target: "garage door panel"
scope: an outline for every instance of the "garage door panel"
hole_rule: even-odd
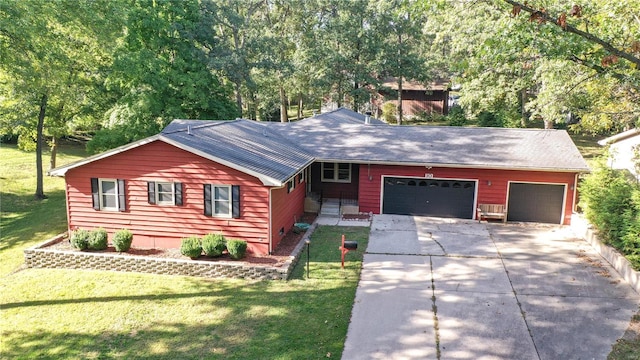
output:
[[[565,185],[555,184],[512,183],[511,182],[509,189],[508,214],[507,221],[537,222],[559,224],[562,220],[565,191]]]
[[[384,187],[383,208],[383,214],[401,214],[446,217],[466,218],[471,219],[473,215],[473,209],[475,193],[475,182],[469,181],[399,178],[386,178]]]

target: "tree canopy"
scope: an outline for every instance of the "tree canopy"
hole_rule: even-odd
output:
[[[557,0],[353,0],[183,0],[61,0],[52,2],[0,0],[0,135],[5,138],[17,135],[21,148],[37,148],[38,170],[42,168],[41,152],[46,140],[52,147],[52,167],[58,137],[80,133],[90,134],[89,151],[97,152],[154,134],[174,118],[231,119],[241,116],[251,119],[288,121],[288,108],[297,104],[299,119],[303,108],[318,109],[324,100],[363,111],[372,110],[372,100],[386,77],[395,77],[401,90],[404,81],[449,80],[451,85],[461,85],[460,100],[467,117],[492,118],[492,124],[504,126],[531,126],[532,121],[543,120],[547,128],[563,122],[578,122],[576,129],[593,133],[612,132],[639,125],[640,105],[640,0],[611,1],[597,0],[570,3]],[[36,189],[36,196],[44,196],[41,188]],[[399,105],[398,124],[403,121]]]

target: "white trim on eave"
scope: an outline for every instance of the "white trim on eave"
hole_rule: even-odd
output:
[[[399,166],[409,166],[430,167],[450,168],[473,169],[484,169],[505,170],[528,171],[555,172],[582,173],[590,173],[590,168],[571,169],[573,168],[551,168],[529,167],[524,167],[503,166],[492,164],[466,164],[444,163],[432,163],[410,162],[389,161],[379,160],[349,160],[328,158],[326,159],[321,159],[317,158],[315,162],[333,162],[357,164],[384,165]]]
[[[65,176],[66,172],[77,167],[118,154],[155,141],[161,141],[178,148],[229,167],[257,178],[266,186],[281,186],[285,183],[271,177],[263,175],[251,170],[193,148],[187,146],[158,134],[107,151],[51,170],[48,173],[49,176]]]
[[[157,134],[116,148],[100,153],[72,163],[55,168],[51,170],[46,173],[50,176],[65,176],[66,172],[71,169],[99,160],[121,153],[140,146],[145,145],[160,139],[160,135]]]
[[[211,155],[204,152],[191,147],[185,145],[178,142],[162,136],[160,136],[159,140],[191,153],[195,154],[202,157],[229,167],[257,178],[266,186],[281,186],[285,183],[279,181],[271,177],[260,174],[252,170],[245,168],[233,163],[223,159]]]

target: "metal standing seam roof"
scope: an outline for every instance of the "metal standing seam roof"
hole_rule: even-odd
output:
[[[195,150],[209,158],[220,160],[231,167],[262,178],[274,180],[264,182],[273,185],[280,185],[288,180],[314,161],[314,157],[305,150],[284,138],[281,134],[273,131],[264,123],[249,120],[239,119],[231,121],[175,120],[162,131],[161,136],[179,147],[186,147],[186,150]]]
[[[286,123],[268,123],[241,119],[226,121],[198,120],[174,120],[160,134],[51,170],[50,175],[62,176],[70,169],[155,141],[160,140],[259,178],[265,185],[280,186],[314,161],[332,161],[376,164],[415,165],[470,168],[577,172],[588,172],[589,168],[566,131],[560,130],[420,126],[395,126],[373,119],[371,124],[364,124],[365,116],[350,110],[342,108],[296,122]]]

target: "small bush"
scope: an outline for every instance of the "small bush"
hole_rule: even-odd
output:
[[[73,247],[80,250],[84,250],[88,249],[89,245],[89,240],[91,237],[91,233],[87,230],[82,229],[78,229],[73,231],[70,238],[70,242]]]
[[[129,250],[132,244],[133,234],[127,229],[123,229],[116,232],[113,237],[112,242],[114,246],[116,251],[121,252],[125,252]]]
[[[482,127],[503,127],[504,125],[503,119],[497,114],[492,112],[484,111],[478,115],[478,125]]]
[[[202,242],[202,248],[204,252],[207,256],[214,257],[220,257],[226,248],[226,241],[225,237],[221,234],[208,234],[203,237]]]
[[[107,231],[103,228],[98,228],[91,231],[90,236],[88,240],[88,249],[93,250],[105,250],[108,246],[108,236]]]
[[[231,258],[236,260],[244,258],[246,254],[247,246],[247,242],[243,240],[233,239],[229,239],[227,242],[227,249],[229,254]]]
[[[467,122],[467,120],[465,116],[464,111],[461,107],[457,106],[451,108],[447,117],[448,124],[451,126],[464,126]]]
[[[194,259],[198,257],[202,254],[202,246],[200,238],[196,237],[189,237],[187,238],[183,238],[181,242],[181,246],[180,248],[181,254],[190,258]]]
[[[387,102],[382,105],[382,119],[386,122],[392,124],[396,122],[397,122],[397,116],[396,118],[397,110],[397,106],[392,102]]]

